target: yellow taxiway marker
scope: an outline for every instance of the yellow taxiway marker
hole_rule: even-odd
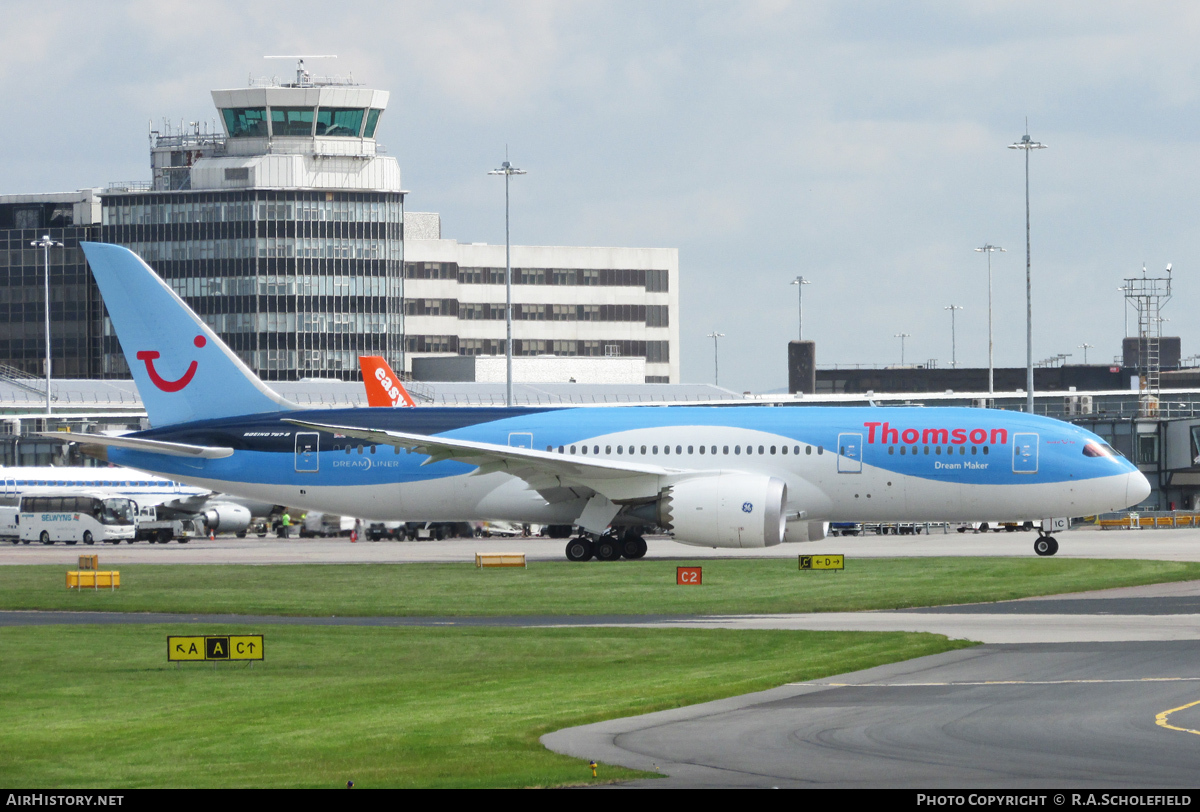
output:
[[[1200,731],[1192,729],[1179,727],[1172,725],[1167,722],[1167,718],[1174,713],[1191,707],[1200,704],[1200,700],[1199,700],[1162,712],[1156,715],[1156,724],[1168,729],[1200,735]]]

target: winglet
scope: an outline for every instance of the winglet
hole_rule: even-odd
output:
[[[101,243],[81,242],[83,248],[152,425],[156,427],[191,421],[299,409],[266,386],[245,364],[138,255],[121,246]]]
[[[416,406],[415,402],[403,386],[400,380],[382,356],[359,356],[360,366],[367,395],[369,407],[379,407]]]

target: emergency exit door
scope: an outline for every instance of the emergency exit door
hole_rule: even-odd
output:
[[[1013,473],[1038,473],[1038,447],[1039,435],[1032,433],[1016,433],[1013,439]]]
[[[315,432],[298,432],[295,436],[295,472],[319,472],[319,434]]]
[[[862,435],[858,433],[843,433],[838,435],[838,473],[861,473],[862,467]]]

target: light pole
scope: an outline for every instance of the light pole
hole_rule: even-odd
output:
[[[46,353],[45,362],[46,384],[46,413],[49,418],[51,414],[51,341],[50,318],[50,268],[49,251],[52,246],[62,247],[63,243],[55,241],[47,234],[39,240],[29,243],[33,247],[42,247],[44,252],[45,278],[45,333]]]
[[[1091,345],[1085,342],[1085,343],[1081,345],[1077,345],[1077,348],[1082,349],[1084,358],[1083,363],[1087,366],[1087,350],[1095,347],[1095,345]]]
[[[989,244],[973,249],[977,252],[983,252],[987,255],[988,263],[988,324],[989,346],[988,356],[989,360],[988,391],[990,396],[994,395],[994,369],[993,344],[992,297],[992,281],[991,254],[996,251],[1007,252],[1001,247]]]
[[[803,286],[811,284],[811,280],[807,280],[802,276],[798,276],[789,284],[798,286],[799,300],[799,340],[803,341],[803,309],[802,298]]]
[[[895,334],[894,333],[894,337],[900,338],[901,342],[901,356],[900,365],[904,367],[904,356],[905,340],[907,337],[911,337],[911,334],[903,333]]]
[[[505,175],[505,211],[506,233],[506,273],[505,277],[506,291],[506,405],[510,408],[513,404],[512,345],[512,300],[511,277],[511,257],[509,203],[509,180],[512,175],[521,175],[527,172],[512,166],[509,161],[505,160],[500,168],[488,172],[489,175]]]
[[[1047,145],[1032,141],[1027,131],[1020,141],[1008,146],[1012,149],[1025,150],[1025,177],[1027,264],[1026,282],[1027,294],[1027,413],[1034,413],[1034,399],[1032,351],[1032,316],[1031,293],[1031,256],[1030,233],[1029,176],[1029,152],[1034,149],[1044,149]]]
[[[965,309],[961,306],[951,304],[942,309],[951,311],[952,323],[952,368],[956,368],[956,338],[955,315],[955,311]]]
[[[714,339],[714,385],[719,386],[719,368],[718,345],[718,339],[725,336],[725,334],[714,331],[706,336]]]

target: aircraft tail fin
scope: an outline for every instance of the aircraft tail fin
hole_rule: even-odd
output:
[[[379,407],[416,406],[415,402],[406,390],[400,380],[382,356],[359,356],[360,366],[367,395],[369,407]]]
[[[82,245],[152,425],[156,427],[200,420],[299,409],[265,385],[227,345],[184,302],[139,256],[122,246],[84,241]]]

